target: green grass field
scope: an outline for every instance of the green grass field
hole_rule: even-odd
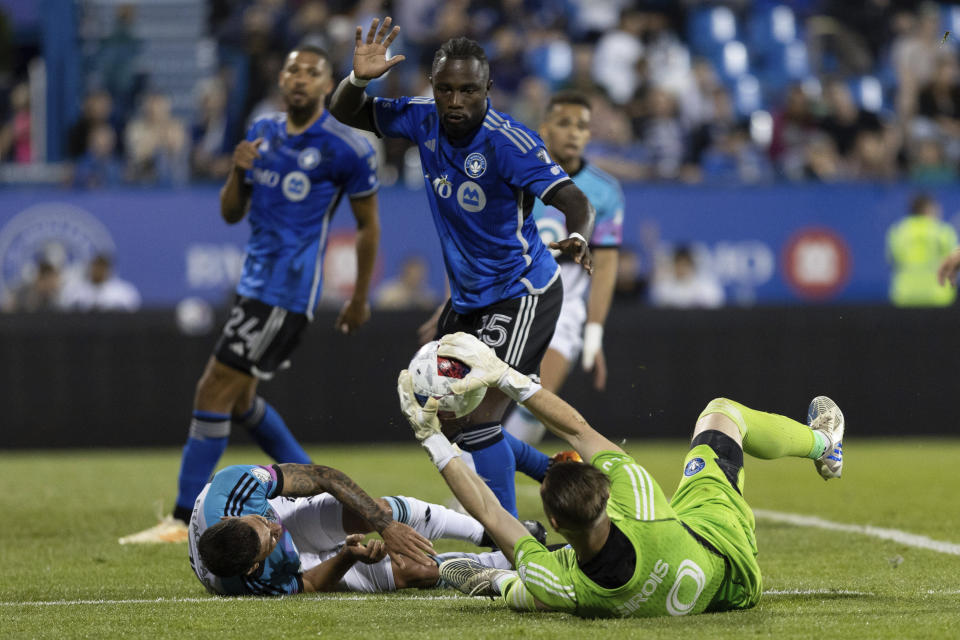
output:
[[[173,500],[180,453],[175,450],[0,453],[4,490],[0,496],[4,522],[0,534],[0,638],[146,637],[153,638],[253,637],[398,638],[739,638],[960,638],[960,473],[960,440],[846,441],[844,479],[823,483],[807,460],[747,461],[746,495],[753,508],[816,516],[833,522],[895,529],[949,543],[938,552],[864,534],[757,520],[766,595],[758,607],[749,611],[678,618],[588,621],[561,614],[515,614],[494,601],[461,597],[453,591],[412,591],[372,596],[345,594],[299,596],[282,599],[221,599],[208,596],[189,569],[185,545],[120,547],[117,537],[153,524],[156,509],[168,510]],[[408,494],[443,504],[450,495],[425,454],[413,446],[312,447],[315,460],[344,470],[373,495]],[[684,442],[650,442],[627,447],[670,494],[680,476]],[[518,478],[521,516],[542,518],[535,483]],[[265,462],[260,451],[231,447],[221,464]],[[457,548],[453,543],[439,543],[438,550]]]

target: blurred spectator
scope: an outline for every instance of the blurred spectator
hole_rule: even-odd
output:
[[[570,18],[574,37],[580,40],[595,41],[604,33],[614,28],[620,19],[621,11],[631,5],[630,0],[570,0],[569,4],[572,10],[572,14]]]
[[[84,311],[137,311],[141,305],[141,297],[135,286],[128,282],[117,277],[113,272],[113,260],[108,254],[98,254],[92,259],[83,275],[77,274],[65,281],[60,298],[60,304],[65,310]]]
[[[715,184],[757,184],[772,180],[772,169],[765,153],[754,144],[750,136],[749,127],[745,124],[739,124],[720,133],[701,157],[699,173],[691,172],[688,167],[684,177],[689,181],[701,180]]]
[[[941,221],[942,211],[940,204],[929,195],[917,195],[911,201],[909,215],[892,226],[887,232],[887,256],[892,268],[890,291],[891,302],[897,306],[947,306],[953,303],[956,293],[954,286],[940,285],[937,281],[937,271],[941,262],[957,245],[957,235],[953,227]]]
[[[124,171],[123,164],[117,153],[116,142],[117,138],[116,133],[108,123],[99,123],[89,131],[87,149],[80,159],[75,163],[73,175],[73,187],[81,189],[94,189],[106,187],[114,187],[122,184]]]
[[[615,107],[603,96],[595,95],[591,101],[591,140],[585,150],[585,156],[598,167],[620,179],[631,181],[641,180],[649,175],[649,170],[644,161],[644,151],[633,139],[630,122],[622,110]]]
[[[854,100],[849,87],[846,83],[838,79],[831,79],[824,85],[824,105],[826,109],[826,113],[819,123],[819,127],[831,137],[839,154],[845,158],[852,152],[856,138],[863,131],[879,132],[883,130],[883,125],[877,115],[859,107]]]
[[[639,79],[635,69],[643,53],[643,45],[639,39],[644,27],[644,14],[636,10],[625,10],[620,18],[618,28],[605,33],[598,42],[593,57],[593,76],[596,81],[606,92],[613,102],[620,105],[624,104],[632,98],[639,88]]]
[[[374,297],[374,303],[377,308],[390,310],[411,309],[433,310],[437,303],[437,296],[427,283],[428,266],[425,260],[419,256],[412,256],[404,260],[401,266],[399,275],[383,283],[378,289]]]
[[[680,169],[684,156],[684,132],[680,122],[675,97],[666,90],[659,88],[651,88],[646,97],[647,116],[641,124],[640,141],[645,149],[654,177],[662,179],[673,179],[679,176]]]
[[[804,145],[804,167],[803,176],[807,181],[826,183],[837,182],[845,177],[842,163],[833,140],[826,134],[819,132],[810,136]]]
[[[909,174],[910,181],[918,185],[931,186],[945,185],[953,183],[957,178],[957,169],[955,164],[948,161],[941,141],[933,136],[913,141],[910,155]]]
[[[140,39],[134,35],[133,25],[136,17],[136,8],[134,4],[118,4],[115,13],[115,20],[112,32],[102,41],[92,61],[94,79],[93,84],[102,87],[112,97],[119,122],[126,122],[132,112],[143,80],[137,69],[137,59],[142,47]]]
[[[918,120],[913,129],[915,133],[927,127],[932,127],[931,132],[946,140],[952,160],[960,159],[960,109],[960,83],[958,83],[958,67],[955,55],[951,52],[941,54],[937,61],[932,80],[921,89],[918,96],[916,114]]]
[[[897,113],[904,122],[909,121],[915,112],[917,95],[920,88],[928,83],[933,77],[937,59],[941,52],[940,45],[942,37],[939,6],[932,2],[924,2],[920,7],[916,16],[906,15],[901,17],[905,26],[904,31],[892,44],[891,55],[897,79],[897,94],[896,101]]]
[[[669,308],[715,308],[723,305],[725,296],[723,288],[714,275],[698,270],[691,249],[682,245],[675,248],[668,264],[658,265],[651,290],[651,301],[654,306]]]
[[[640,302],[646,294],[648,286],[648,282],[643,272],[643,266],[642,259],[639,253],[631,249],[621,247],[618,255],[617,272],[614,291],[614,298],[618,303],[627,302]]]
[[[510,110],[511,115],[516,119],[532,129],[536,130],[539,126],[549,100],[550,95],[549,88],[543,80],[535,76],[528,76],[521,81],[517,97],[512,103]]]
[[[91,131],[101,125],[111,125],[110,119],[113,108],[113,102],[109,93],[104,90],[96,90],[88,93],[84,100],[81,116],[71,127],[68,133],[68,156],[73,159],[81,158],[87,152]]]
[[[172,115],[170,99],[165,96],[154,93],[145,96],[139,115],[128,124],[126,131],[126,148],[128,163],[129,179],[136,182],[159,184],[164,186],[184,184],[188,175],[188,144],[186,130],[184,124]]]
[[[576,44],[572,50],[573,54],[571,75],[563,87],[581,92],[589,95],[594,93],[599,86],[593,74],[594,46],[583,44]]]
[[[708,96],[702,96],[706,101],[698,106],[697,112],[703,116],[698,125],[691,131],[686,148],[686,156],[684,161],[687,166],[685,170],[696,172],[701,163],[704,153],[713,147],[717,146],[722,139],[730,134],[739,125],[729,93],[722,85],[713,88]]]
[[[866,181],[889,181],[895,178],[897,172],[895,159],[896,149],[889,145],[883,134],[871,131],[863,131],[855,138],[853,151],[850,157],[849,169],[851,178]]]
[[[732,104],[726,89],[721,86],[713,65],[708,59],[698,58],[693,64],[688,85],[679,94],[679,105],[681,116],[685,126],[694,129],[708,125],[713,121],[729,119],[728,112],[733,113]],[[723,93],[730,108],[723,113],[716,113],[717,91]]]
[[[0,129],[0,162],[10,161],[20,164],[28,164],[32,161],[31,138],[30,92],[28,83],[23,82],[14,86],[10,96],[10,116]]]
[[[29,313],[60,310],[61,278],[60,269],[52,262],[42,258],[27,273],[23,283],[13,291],[9,299],[5,304],[5,311]]]
[[[226,85],[220,77],[203,80],[198,87],[198,110],[197,119],[192,127],[191,134],[192,145],[191,158],[192,175],[200,179],[218,181],[226,177],[232,165],[232,148],[227,138]]]
[[[663,88],[676,95],[685,90],[692,83],[690,54],[685,44],[681,41],[673,30],[666,14],[659,12],[646,12],[644,16],[642,41],[644,45],[644,61],[650,81],[653,85]]]
[[[809,101],[802,87],[795,84],[788,88],[784,105],[774,117],[772,138],[769,150],[770,156],[779,172],[791,180],[802,180],[805,159],[805,145],[807,137],[811,134],[815,127],[814,119],[810,107]]]

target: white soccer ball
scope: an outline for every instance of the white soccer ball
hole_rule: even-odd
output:
[[[463,378],[470,372],[470,367],[457,360],[437,356],[438,342],[434,340],[424,345],[413,357],[408,367],[412,380],[413,388],[416,399],[422,407],[431,396],[439,401],[438,415],[442,418],[446,419],[463,417],[476,409],[485,396],[486,387],[481,387],[460,396],[451,392],[450,385],[454,380]]]

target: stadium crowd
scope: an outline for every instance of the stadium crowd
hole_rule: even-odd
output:
[[[785,4],[767,1],[549,0],[392,0],[387,8],[403,31],[394,46],[408,60],[378,84],[378,95],[429,94],[428,69],[435,47],[453,35],[466,35],[482,43],[489,55],[493,78],[492,103],[536,128],[551,93],[564,87],[588,91],[594,100],[593,137],[586,157],[620,179],[752,184],[776,181],[885,181],[905,179],[927,187],[955,180],[960,159],[960,81],[955,40],[948,35],[960,7],[907,0],[794,0]],[[81,114],[64,145],[73,163],[72,186],[85,189],[127,183],[173,186],[192,181],[221,181],[229,168],[230,153],[252,117],[281,107],[276,80],[284,51],[303,41],[329,50],[339,77],[350,72],[354,28],[382,10],[382,3],[357,0],[211,0],[208,32],[216,41],[218,72],[197,82],[193,115],[174,113],[169,96],[153,91],[149,78],[137,77],[137,15],[135,5],[118,6],[115,28],[85,60],[87,90]],[[29,94],[25,84],[10,84],[0,130],[0,161],[29,164]],[[416,156],[405,142],[391,140],[380,143],[383,184],[406,179],[412,186],[421,184]]]

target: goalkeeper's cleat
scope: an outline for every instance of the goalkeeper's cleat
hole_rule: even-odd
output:
[[[168,515],[156,525],[142,531],[120,538],[118,543],[122,545],[129,544],[184,543],[188,538],[188,525],[180,520]]]
[[[583,462],[582,458],[576,450],[566,450],[557,453],[550,458],[550,465],[563,462]]]
[[[811,429],[818,431],[825,436],[828,441],[828,445],[823,455],[814,462],[818,472],[826,480],[834,478],[840,478],[842,473],[843,459],[842,441],[844,436],[845,424],[843,413],[834,401],[825,396],[817,396],[811,402],[808,409],[807,423]]]
[[[474,560],[467,558],[456,558],[442,562],[439,567],[440,576],[448,585],[469,596],[484,596],[495,597],[501,594],[494,581],[499,577],[517,575],[514,571],[487,567]]]

